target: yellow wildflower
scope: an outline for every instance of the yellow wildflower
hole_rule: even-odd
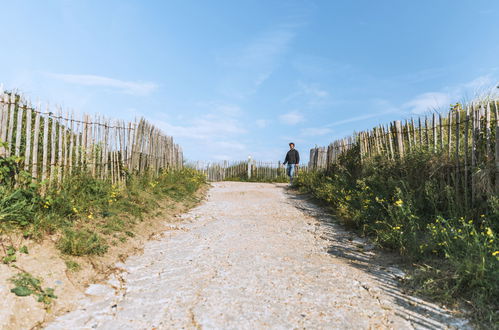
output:
[[[89,219],[93,219],[93,214],[91,213],[86,217]]]
[[[494,256],[499,255],[499,251],[496,251],[491,254]]]
[[[396,201],[395,204],[395,205],[399,206],[403,205],[403,201],[400,199]]]
[[[493,237],[493,232],[491,228],[489,227],[487,227],[487,231],[486,232],[487,236],[492,237]]]

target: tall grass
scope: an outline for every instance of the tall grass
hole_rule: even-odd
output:
[[[499,320],[499,215],[499,197],[492,194],[480,200],[471,208],[466,209],[456,203],[455,186],[441,178],[448,175],[447,166],[451,166],[444,155],[423,150],[417,150],[398,160],[388,160],[382,156],[360,162],[358,145],[340,157],[339,162],[326,171],[304,173],[296,179],[295,185],[331,206],[337,216],[347,225],[358,230],[363,235],[369,236],[381,247],[397,251],[404,256],[408,262],[417,266],[407,283],[421,293],[432,296],[449,304],[465,304],[478,324],[484,326],[497,325]]]
[[[20,169],[20,160],[14,157],[0,158],[0,243],[5,246],[2,236],[14,232],[21,232],[26,238],[41,239],[48,235],[57,234],[58,240],[57,246],[63,253],[71,255],[103,255],[111,244],[115,244],[119,241],[124,241],[133,235],[133,226],[144,219],[144,215],[157,207],[160,200],[167,198],[176,201],[191,199],[200,186],[205,182],[204,176],[192,169],[166,170],[159,175],[131,175],[126,184],[114,185],[108,181],[95,178],[85,173],[79,173],[65,179],[60,186],[50,185],[43,197],[40,193],[42,183],[36,182]]]

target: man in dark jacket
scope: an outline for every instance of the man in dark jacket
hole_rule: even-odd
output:
[[[298,166],[300,158],[299,156],[299,152],[295,149],[295,145],[293,142],[289,143],[290,150],[287,152],[283,165],[287,164],[286,173],[290,178],[290,183],[291,185],[293,181],[293,177]]]

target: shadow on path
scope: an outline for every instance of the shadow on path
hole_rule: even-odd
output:
[[[409,320],[415,328],[426,329],[454,328],[463,329],[473,329],[468,321],[455,316],[448,310],[435,304],[411,295],[404,290],[400,282],[406,275],[397,265],[402,264],[402,257],[396,254],[378,250],[368,239],[360,237],[343,225],[308,195],[299,193],[286,187],[286,194],[290,204],[317,220],[315,231],[316,238],[327,241],[327,254],[345,260],[350,265],[367,273],[374,280],[375,288],[370,284],[362,284],[363,288],[379,300],[378,296],[389,296],[395,304],[396,308],[395,314]]]

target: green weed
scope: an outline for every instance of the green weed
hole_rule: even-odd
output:
[[[25,272],[21,272],[14,276],[9,280],[16,286],[10,291],[18,296],[28,296],[33,294],[37,297],[37,301],[45,304],[46,305],[50,305],[53,299],[58,298],[54,293],[54,289],[48,288],[43,289],[41,285],[41,281],[30,274]]]
[[[81,266],[76,262],[72,260],[65,260],[65,262],[66,266],[69,271],[76,272],[80,270],[81,268]]]
[[[420,150],[407,154],[404,159],[390,160],[378,157],[360,162],[357,149],[353,148],[342,156],[328,171],[304,173],[295,179],[295,186],[328,204],[345,224],[357,229],[362,235],[370,236],[376,244],[404,255],[409,263],[419,265],[407,282],[419,292],[450,304],[460,301],[471,309],[475,320],[481,324],[496,324],[499,320],[499,280],[499,243],[498,239],[499,225],[499,199],[493,195],[467,208],[462,196],[464,192],[457,190],[447,168],[446,155]]]
[[[75,256],[92,255],[102,255],[108,250],[108,246],[100,236],[87,230],[76,230],[66,229],[57,244],[62,253]]]

